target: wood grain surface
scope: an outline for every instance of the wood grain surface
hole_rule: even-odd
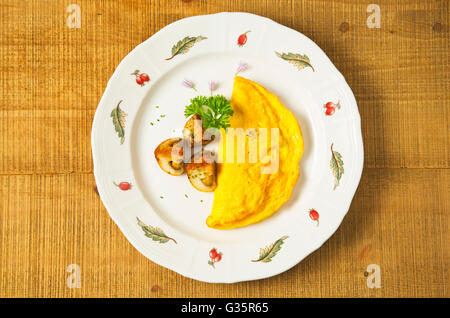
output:
[[[449,217],[450,163],[449,145],[450,63],[449,1],[407,0],[403,1],[259,0],[200,0],[186,1],[46,0],[34,1],[0,0],[0,297],[449,297],[450,247]],[[292,269],[273,278],[235,284],[207,284],[185,278],[151,262],[134,249],[109,217],[96,192],[90,145],[90,133],[93,115],[110,76],[123,57],[137,45],[168,24],[184,17],[224,11],[245,11],[265,16],[305,34],[320,46],[345,76],[357,99],[361,115],[365,152],[364,170],[361,182],[349,212],[337,232],[322,247]],[[381,29],[369,29],[366,25],[367,7],[372,2],[381,7]],[[70,29],[66,26],[67,6],[73,2],[81,7],[81,28]],[[369,264],[379,264],[381,271],[381,288],[367,288],[365,272]],[[68,264],[78,264],[81,269],[81,288],[67,288]]]

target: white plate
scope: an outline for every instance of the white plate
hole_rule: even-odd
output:
[[[154,262],[188,277],[207,282],[234,282],[266,278],[286,271],[322,245],[336,230],[347,212],[359,182],[363,166],[363,148],[358,108],[354,97],[344,78],[318,46],[302,34],[262,17],[246,13],[222,13],[183,19],[169,25],[135,48],[119,65],[109,82],[95,114],[92,132],[92,146],[95,176],[100,196],[110,215],[131,243],[143,254]],[[300,164],[300,177],[290,200],[272,217],[252,226],[224,231],[207,228],[205,221],[212,208],[213,193],[201,193],[193,188],[186,177],[171,177],[160,170],[152,153],[159,143],[169,137],[178,136],[185,122],[183,112],[190,99],[198,94],[209,95],[208,81],[213,80],[220,85],[215,92],[231,98],[233,79],[239,62],[246,62],[249,67],[239,75],[258,82],[280,98],[282,102],[298,119],[303,133],[305,148]],[[344,165],[344,172],[336,189],[334,175],[330,167],[332,145],[336,155],[341,154]],[[312,66],[301,69],[278,56],[275,52],[307,55]],[[127,114],[123,129],[125,138],[120,138],[114,127],[111,115],[120,101],[119,109]],[[172,47],[187,36],[194,37],[202,36],[183,54],[176,54],[172,59]],[[137,217],[146,225],[161,229],[163,236],[162,243],[147,237]],[[259,261],[260,250],[275,244],[281,248],[271,255],[270,262]],[[341,105],[331,116],[325,114],[324,104],[330,101]],[[149,75],[150,80],[140,87],[136,81],[135,70]],[[211,266],[209,252],[213,247],[222,254],[222,259]],[[182,85],[184,78],[195,82],[197,92]],[[129,182],[132,188],[125,192],[115,185],[121,182]],[[241,46],[237,45],[238,37],[247,31],[247,42]],[[309,217],[311,208],[318,212],[320,224]]]

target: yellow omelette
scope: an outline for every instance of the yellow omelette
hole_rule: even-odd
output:
[[[219,157],[222,162],[218,164],[217,188],[214,193],[214,200],[211,213],[205,223],[210,227],[216,229],[230,229],[246,226],[263,220],[271,216],[291,197],[293,189],[299,177],[299,164],[303,151],[303,138],[298,122],[292,113],[284,107],[277,97],[260,85],[252,81],[239,76],[235,77],[231,103],[234,113],[230,120],[231,128],[241,128],[244,132],[245,146],[238,142],[238,138],[230,133],[231,129],[227,133],[223,130],[219,151]],[[227,147],[231,139],[235,140],[234,153],[230,153]],[[267,128],[267,143],[261,143],[265,134],[259,128]],[[243,151],[245,158],[238,159],[238,154],[242,155]],[[257,144],[257,155],[252,151]],[[276,135],[271,128],[278,128]]]

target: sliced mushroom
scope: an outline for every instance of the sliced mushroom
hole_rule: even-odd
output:
[[[204,131],[202,125],[201,119],[201,115],[195,114],[186,122],[183,132],[183,136],[185,140],[189,140],[191,146],[193,146],[194,142],[199,144],[200,142],[204,145],[208,144],[209,143],[214,140],[215,136],[213,134],[209,140],[203,138]]]
[[[195,155],[191,163],[186,163],[186,169],[188,177],[192,185],[198,190],[204,192],[210,192],[214,191],[217,186],[216,179],[216,165],[214,160],[212,159],[214,155],[208,151],[203,151],[203,153],[199,153]]]
[[[170,138],[161,143],[155,150],[154,154],[157,161],[162,170],[171,175],[177,176],[183,174],[185,170],[185,164],[183,160],[183,140],[180,138]]]

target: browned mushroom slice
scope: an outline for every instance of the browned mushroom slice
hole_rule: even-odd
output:
[[[183,160],[183,142],[181,138],[170,138],[161,143],[155,150],[154,154],[157,161],[162,170],[171,175],[177,176],[183,174],[185,170],[185,164]]]
[[[189,140],[191,146],[193,146],[194,142],[196,143],[200,143],[200,142],[204,145],[208,144],[209,143],[214,140],[215,136],[213,135],[209,139],[203,139],[204,130],[203,129],[201,121],[201,115],[195,114],[186,122],[183,132],[183,137],[187,140]]]
[[[214,191],[217,186],[216,179],[216,165],[214,161],[210,159],[214,156],[208,151],[204,151],[203,153],[199,153],[195,155],[191,163],[186,163],[186,169],[188,177],[192,185],[198,190],[204,192],[210,192]],[[194,160],[197,158],[199,160]]]

